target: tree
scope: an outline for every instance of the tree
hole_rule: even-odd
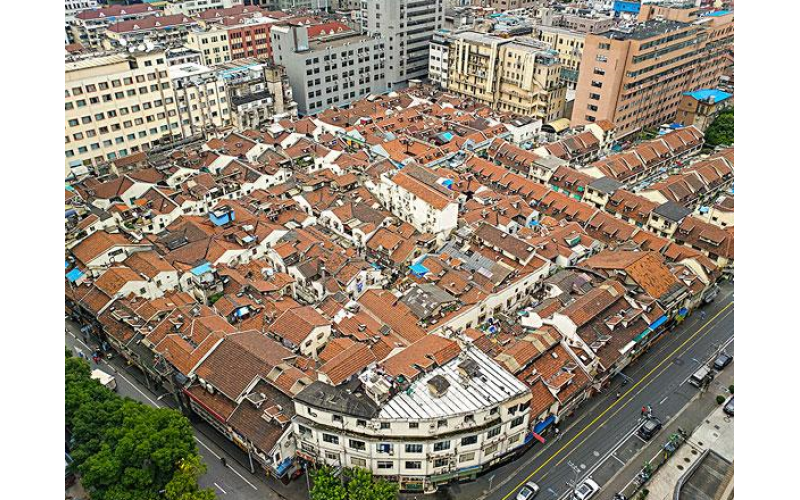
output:
[[[347,484],[347,496],[348,500],[396,500],[397,496],[397,485],[382,479],[375,481],[372,472],[361,468],[355,468],[350,470],[349,475],[349,481]]]
[[[707,129],[705,137],[706,145],[710,147],[715,147],[719,145],[732,145],[734,142],[734,113],[732,107],[721,112]]]
[[[313,486],[310,492],[310,500],[346,500],[347,497],[345,489],[338,478],[333,475],[333,471],[330,467],[322,466],[313,475]]]
[[[92,379],[88,362],[70,356],[65,359],[65,407],[66,425],[72,433],[74,468],[82,474],[82,482],[94,500],[144,500],[159,498],[163,493],[169,500],[210,500],[214,498],[213,490],[200,490],[196,480],[206,469],[199,459],[193,433],[188,420],[181,414],[171,409],[153,408],[127,398],[122,398]]]
[[[206,466],[200,460],[199,456],[195,455],[184,459],[180,463],[177,471],[170,482],[165,486],[165,498],[168,500],[212,500],[216,497],[211,490],[201,490],[198,485],[197,481],[200,476],[206,472]]]

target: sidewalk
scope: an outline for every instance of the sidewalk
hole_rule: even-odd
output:
[[[718,375],[705,393],[700,393],[686,406],[682,412],[668,422],[655,438],[650,441],[639,451],[638,455],[631,460],[613,477],[603,485],[598,500],[612,500],[616,493],[623,490],[640,471],[643,463],[653,457],[661,448],[671,434],[676,433],[679,427],[688,432],[692,432],[706,421],[711,413],[721,407],[716,401],[716,397],[721,394],[729,397],[727,389],[729,385],[733,384],[734,374],[734,365],[732,364]],[[674,460],[682,456],[680,452],[686,448],[690,448],[691,444],[685,443],[664,467],[669,467]],[[652,489],[649,483],[644,488]]]

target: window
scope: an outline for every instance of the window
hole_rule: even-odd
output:
[[[524,416],[519,416],[511,421],[510,428],[513,428],[518,426],[522,424],[524,420]]]
[[[356,424],[361,427],[366,427],[367,423],[366,420],[361,419],[357,419]]]
[[[409,422],[409,429],[415,429],[419,428],[419,423],[417,422]],[[76,124],[77,126],[77,123]]]
[[[589,95],[589,99],[594,100],[600,100],[601,96],[598,94],[594,93],[590,93]]]
[[[440,420],[437,422],[437,426],[438,428],[447,427],[447,421],[446,419],[444,420]]]
[[[444,458],[434,459],[434,468],[445,467],[448,463],[448,459]]]
[[[421,469],[422,465],[421,461],[406,461],[405,464],[405,468],[408,469]]]
[[[298,425],[298,429],[301,436],[310,436],[312,433],[311,429],[302,425]]]
[[[520,440],[521,434],[522,433],[519,433],[509,438],[509,443],[515,443]]]
[[[599,55],[599,53],[596,57],[596,61],[605,63],[606,61],[607,63],[607,57],[603,55]]]
[[[406,444],[405,447],[405,452],[408,453],[422,453],[423,449],[423,445],[421,444]]]
[[[462,437],[461,444],[462,446],[466,446],[471,445],[477,443],[478,439],[476,434],[472,436],[467,436],[463,438]]]
[[[365,451],[366,449],[365,442],[358,440],[350,439],[349,442],[349,447],[352,449],[360,451]]]
[[[451,442],[449,440],[447,441],[443,441],[435,443],[433,449],[436,453],[438,451],[442,451],[450,449]]]
[[[501,433],[501,428],[502,427],[498,426],[487,432],[487,439],[490,439],[497,436]]]
[[[362,468],[366,466],[366,460],[362,458],[352,457],[351,458],[351,463],[353,466],[362,467]]]
[[[484,455],[490,455],[494,453],[497,450],[498,446],[497,444],[493,444],[489,446],[484,450]]]
[[[332,444],[337,445],[339,444],[339,440],[338,436],[333,435],[325,433],[323,433],[323,440],[324,442]]]
[[[339,415],[335,415],[335,413],[332,417],[333,422],[342,423],[343,421],[343,417]]]
[[[334,452],[326,451],[325,454],[326,459],[338,461],[339,459],[339,454]]]
[[[611,44],[609,43],[601,43],[600,42],[599,47],[601,50],[609,50],[611,46]]]
[[[393,452],[393,445],[389,443],[379,443],[376,448],[378,453],[388,454],[392,454]]]
[[[475,456],[475,452],[471,452],[469,453],[461,454],[459,457],[459,462],[462,463],[474,460]]]
[[[79,124],[77,119],[70,119],[68,123],[70,127],[78,126],[78,124]]]
[[[385,470],[386,469],[392,469],[393,467],[393,462],[389,461],[377,461],[377,468]]]
[[[389,422],[381,422],[380,425],[381,430],[390,429],[391,426]]]

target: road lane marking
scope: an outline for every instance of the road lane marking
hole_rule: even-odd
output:
[[[622,464],[622,465],[626,465],[626,462],[617,457],[615,453],[614,453],[610,456],[612,457]]]
[[[226,463],[225,467],[230,470],[251,487],[258,492],[258,488],[250,482],[230,465]],[[221,459],[221,456],[214,451],[211,447],[201,440],[195,435],[195,440],[208,450],[212,455],[218,459]]]
[[[215,482],[213,483],[222,493],[227,495],[227,492],[222,488]]]
[[[659,405],[663,405],[667,400],[669,396],[667,396],[663,398],[659,403]]]
[[[643,382],[670,360],[682,349],[694,339],[722,314],[729,310],[733,303],[728,303],[718,312],[678,346],[673,351],[670,355],[666,357],[646,374],[627,391],[623,395],[621,399],[617,399],[606,409],[559,449],[552,454],[546,461],[526,477],[516,486],[509,491],[501,500],[508,500],[516,490],[522,486],[545,467],[590,428],[594,425],[610,411],[614,408],[630,394]],[[621,410],[629,401],[620,407]]]

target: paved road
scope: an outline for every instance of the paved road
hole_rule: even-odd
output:
[[[586,402],[573,419],[562,423],[561,436],[558,440],[535,446],[519,459],[484,475],[475,482],[454,486],[449,494],[456,498],[503,500],[513,499],[515,494],[526,481],[533,481],[540,485],[541,491],[537,499],[554,500],[568,496],[577,477],[579,482],[589,475],[601,484],[612,476],[614,471],[608,464],[617,462],[620,470],[644,444],[636,435],[631,437],[638,425],[642,405],[651,405],[655,415],[667,423],[691,400],[698,390],[686,381],[700,364],[711,358],[724,346],[733,355],[734,306],[732,285],[724,285],[716,301],[705,307],[706,318],[697,311],[679,327],[663,336],[632,366],[623,373],[629,378],[629,384],[622,386],[622,376],[617,379],[607,391]],[[616,390],[622,391],[622,396],[616,400]],[[603,471],[594,471],[601,465],[605,466]]]
[[[201,486],[214,489],[218,498],[271,500],[276,500],[281,497],[270,489],[263,472],[256,467],[256,474],[251,474],[248,468],[241,465],[247,463],[245,454],[219,435],[214,436],[215,431],[205,424],[195,425],[195,436],[200,454],[208,467],[208,471],[199,481]],[[174,399],[170,394],[151,392],[135,372],[118,359],[112,359],[110,364],[101,358],[99,366],[90,360],[93,369],[97,367],[115,375],[117,382],[117,393],[156,407],[176,407]],[[86,354],[91,352],[89,348],[83,341],[75,324],[68,323],[65,335],[65,345],[76,353],[76,348]],[[226,457],[227,465],[222,466],[221,455]]]

